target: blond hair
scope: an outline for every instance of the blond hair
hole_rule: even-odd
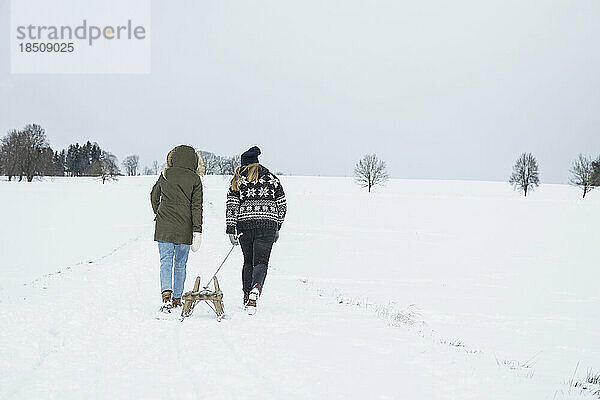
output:
[[[236,169],[231,185],[231,189],[234,191],[239,191],[239,183],[241,179],[243,172],[247,171],[247,180],[255,184],[258,180],[258,171],[259,163],[254,163],[245,166],[241,166]]]
[[[198,162],[196,172],[199,176],[203,176],[205,173],[205,166],[204,161],[202,157],[199,152],[196,152],[196,154]]]

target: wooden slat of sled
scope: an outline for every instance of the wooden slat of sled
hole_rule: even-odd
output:
[[[215,297],[213,301],[213,302],[217,316],[220,317],[224,314],[224,309],[222,299],[223,296],[217,279],[216,276],[213,279],[215,291]]]
[[[200,277],[197,277],[195,283],[193,292],[188,292],[183,295],[184,304],[181,315],[185,318],[191,314],[192,308],[195,302],[202,301],[212,302],[218,318],[224,315],[224,308],[222,299],[223,297],[218,281],[216,277],[213,278],[213,282],[215,287],[215,291],[204,290],[200,292]]]

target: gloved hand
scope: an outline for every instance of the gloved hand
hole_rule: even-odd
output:
[[[239,245],[239,241],[237,235],[233,234],[228,234],[229,238],[232,245],[237,246],[235,245]]]
[[[191,248],[192,251],[195,252],[199,249],[201,244],[202,238],[202,233],[200,232],[193,232],[193,238]]]
[[[279,230],[277,230],[275,234],[274,241],[275,244],[278,241],[279,237]]]

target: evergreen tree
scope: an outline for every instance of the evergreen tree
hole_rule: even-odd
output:
[[[90,164],[90,154],[92,145],[88,140],[87,143],[81,147],[78,159],[77,167],[78,175],[85,175],[85,173]]]
[[[91,148],[90,151],[90,165],[100,160],[102,153],[101,149],[97,143],[93,143]]]
[[[76,176],[89,175],[89,167],[102,159],[103,149],[95,142],[88,141],[82,146],[77,143],[71,145],[67,148],[64,161],[64,171],[70,176]]]
[[[66,154],[64,149],[60,153],[57,151],[54,152],[53,161],[53,175],[58,176],[64,176],[65,172]]]
[[[78,159],[80,151],[80,147],[78,143],[74,145],[69,145],[66,156],[66,170],[69,176],[78,176],[78,169],[77,167],[78,163]]]
[[[594,186],[600,186],[600,155],[596,160],[592,162],[592,170],[593,168],[592,177],[592,181]]]

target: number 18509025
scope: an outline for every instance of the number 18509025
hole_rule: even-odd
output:
[[[73,43],[20,43],[19,45],[21,53],[40,53],[44,52],[51,53],[71,53],[74,51],[74,47]]]

